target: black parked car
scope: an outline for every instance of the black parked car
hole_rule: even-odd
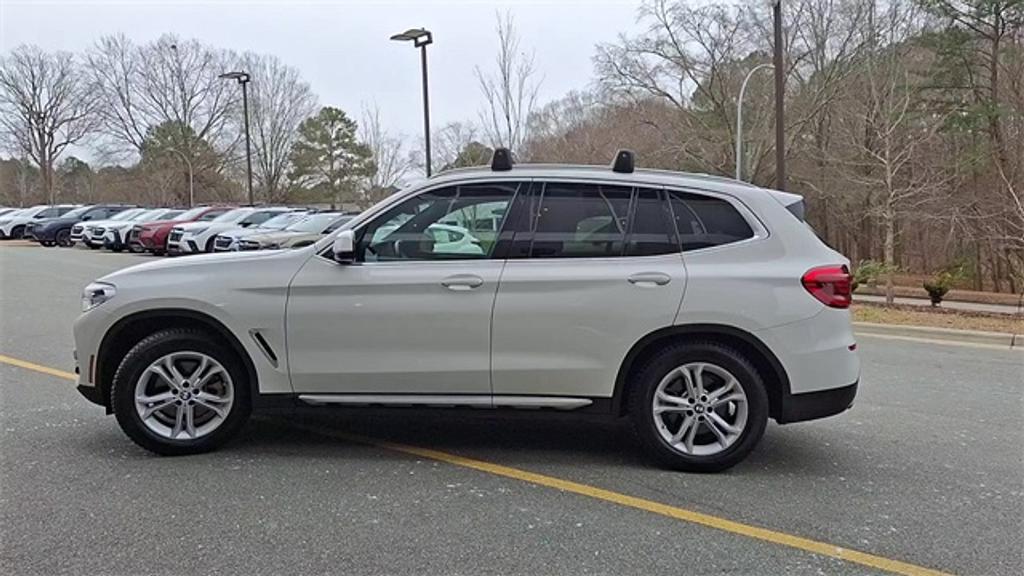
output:
[[[61,216],[42,220],[32,223],[31,229],[26,228],[25,235],[30,236],[44,246],[73,246],[71,239],[71,229],[77,222],[106,219],[124,210],[136,207],[129,205],[117,205],[105,204],[81,207],[66,213]]]

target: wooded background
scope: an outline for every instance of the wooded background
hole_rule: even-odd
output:
[[[784,0],[788,190],[807,196],[809,222],[827,242],[856,262],[872,260],[918,275],[956,268],[975,289],[1021,292],[1024,287],[1024,0]],[[188,198],[183,156],[193,164],[199,201],[242,200],[245,178],[239,86],[216,77],[227,69],[251,72],[250,107],[256,199],[262,202],[342,202],[368,205],[420,173],[422,138],[387,132],[382,121],[388,112],[371,107],[352,114],[321,104],[298,70],[269,55],[235,53],[169,34],[142,45],[121,36],[102,37],[85,53],[50,52],[23,45],[0,57],[0,143],[8,156],[0,161],[0,204],[18,206],[50,201],[80,202],[117,200],[154,204],[181,204]],[[731,4],[676,0],[648,0],[639,11],[642,33],[606,39],[595,46],[593,83],[552,102],[538,102],[544,57],[521,45],[511,13],[498,13],[494,61],[474,67],[481,91],[478,115],[439,127],[432,136],[435,170],[486,162],[493,146],[511,147],[520,162],[608,163],[618,147],[634,149],[642,166],[733,176],[735,169],[737,94],[746,73],[772,60],[771,9],[761,0]],[[774,97],[770,69],[753,75],[744,100],[744,177],[760,185],[774,186]],[[88,151],[88,163],[67,153],[69,148]],[[431,98],[444,98],[444,90],[434,87]]]

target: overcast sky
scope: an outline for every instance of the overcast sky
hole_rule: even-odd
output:
[[[535,51],[537,69],[542,74],[541,101],[556,98],[575,88],[585,88],[592,79],[595,43],[614,40],[618,33],[636,31],[637,0],[556,0],[502,3],[475,1],[379,1],[330,0],[289,2],[282,0],[240,2],[227,0],[183,1],[52,1],[0,0],[0,52],[26,42],[43,48],[82,51],[103,34],[122,33],[141,44],[169,32],[232,50],[271,53],[299,69],[323,104],[337,106],[358,117],[361,106],[376,101],[389,128],[417,138],[422,132],[419,59],[412,45],[388,41],[390,35],[410,27],[426,27],[434,32],[435,43],[429,48],[432,116],[435,127],[451,121],[476,119],[481,100],[473,66],[490,67],[497,47],[494,32],[496,10],[512,10],[524,49]]]

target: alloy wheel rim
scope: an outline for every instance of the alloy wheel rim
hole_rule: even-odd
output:
[[[221,426],[230,413],[234,400],[233,383],[229,373],[217,360],[203,353],[192,351],[182,351],[165,355],[149,365],[138,379],[135,387],[134,400],[137,414],[148,430],[165,439],[191,441],[205,437]]]
[[[657,386],[652,403],[655,425],[662,439],[673,449],[690,456],[711,456],[722,452],[734,445],[745,430],[748,418],[748,399],[742,384],[729,371],[715,364],[704,362],[694,362],[679,366],[669,371]]]

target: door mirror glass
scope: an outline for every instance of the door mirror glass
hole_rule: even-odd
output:
[[[332,249],[334,260],[341,264],[349,264],[353,263],[355,258],[354,245],[354,233],[350,230],[343,230],[335,237]]]

